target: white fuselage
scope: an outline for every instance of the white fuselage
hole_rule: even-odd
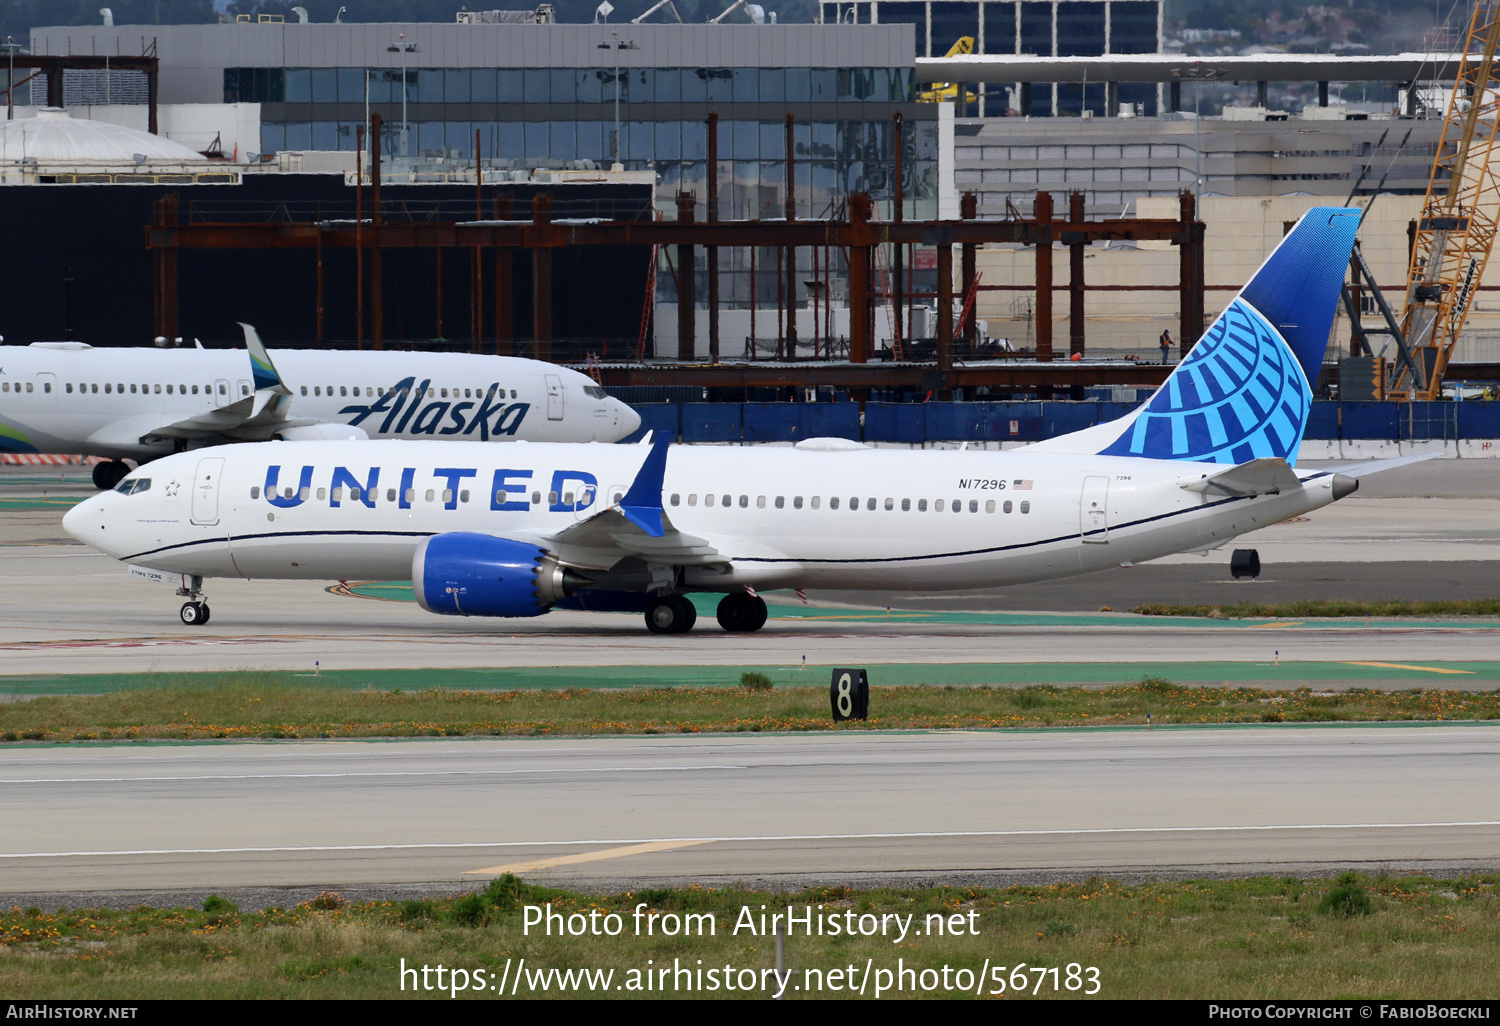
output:
[[[577,371],[529,359],[472,354],[393,351],[278,350],[273,354],[277,370],[292,393],[285,409],[297,420],[352,425],[373,438],[562,441],[615,441],[639,427],[639,416]],[[250,358],[244,349],[73,348],[46,346],[0,346],[0,451],[62,453],[150,459],[183,446],[171,438],[142,442],[155,429],[207,414],[251,396],[253,389]]]
[[[1204,476],[1204,464],[1050,453],[883,450],[811,451],[806,449],[673,446],[666,462],[662,505],[673,529],[707,540],[730,567],[686,567],[681,584],[689,590],[725,591],[740,587],[947,589],[984,587],[1072,576],[1183,551],[1213,548],[1235,537],[1334,501],[1332,475],[1309,473],[1300,487],[1258,497],[1233,498],[1183,489]],[[104,493],[77,506],[63,522],[70,534],[123,561],[175,573],[253,578],[410,579],[413,553],[422,538],[452,531],[479,532],[546,545],[548,536],[615,503],[635,478],[650,447],[600,444],[507,446],[369,441],[240,444],[167,457],[133,473],[123,484],[149,477],[145,491]]]

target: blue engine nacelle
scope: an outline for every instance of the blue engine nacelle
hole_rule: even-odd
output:
[[[472,616],[531,617],[546,613],[553,605],[589,581],[560,566],[547,551],[533,544],[477,533],[455,532],[431,536],[420,543],[413,558],[412,578],[415,597],[424,610],[439,614]]]

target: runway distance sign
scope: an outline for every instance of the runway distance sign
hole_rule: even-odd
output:
[[[865,669],[837,669],[833,670],[830,691],[832,718],[836,722],[854,719],[866,720],[868,713],[868,679]]]

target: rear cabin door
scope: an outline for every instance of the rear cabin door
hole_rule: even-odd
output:
[[[1089,476],[1084,479],[1081,496],[1080,517],[1080,532],[1082,540],[1089,543],[1108,543],[1107,497],[1109,478],[1105,476]]]
[[[545,378],[547,393],[547,414],[549,421],[561,421],[564,416],[564,392],[560,379],[557,375],[547,374]]]
[[[218,504],[219,480],[225,460],[220,457],[206,457],[198,461],[192,495],[192,508],[191,519],[194,524],[205,525],[217,524],[219,519]]]

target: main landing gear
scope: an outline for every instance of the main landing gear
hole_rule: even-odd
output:
[[[94,486],[101,490],[109,490],[114,488],[131,470],[128,464],[118,459],[99,463],[94,466],[92,472],[92,478]]]
[[[717,620],[723,629],[730,632],[753,632],[759,630],[765,623],[768,615],[765,602],[760,597],[741,592],[735,592],[726,595],[719,603],[717,611]]]
[[[735,592],[724,596],[717,608],[717,620],[725,631],[740,633],[753,632],[760,629],[767,621],[767,608],[763,599],[743,592]],[[645,616],[647,628],[653,633],[664,634],[682,633],[692,629],[697,619],[696,607],[683,595],[659,595],[653,601]]]
[[[659,595],[652,602],[645,615],[646,624],[651,633],[666,634],[683,633],[691,629],[696,621],[697,616],[696,607],[683,595]]]
[[[211,615],[210,610],[201,592],[202,577],[194,576],[188,579],[189,583],[187,587],[177,589],[177,595],[189,599],[181,608],[179,613],[181,621],[187,626],[202,626],[208,623]]]

